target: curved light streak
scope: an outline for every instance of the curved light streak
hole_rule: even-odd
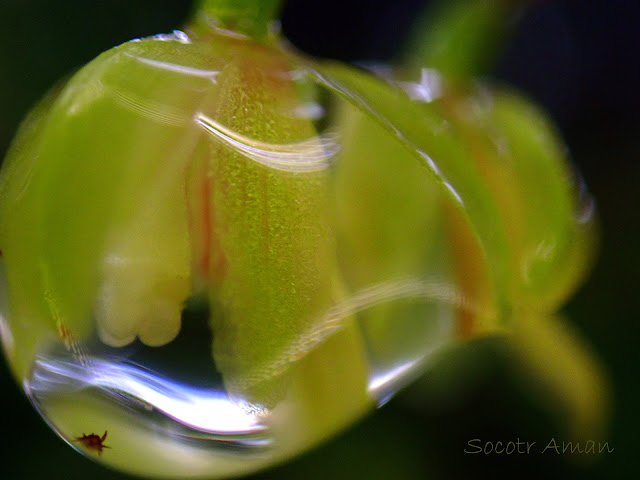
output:
[[[314,137],[304,141],[290,144],[272,144],[254,140],[235,132],[203,114],[199,113],[195,118],[196,123],[202,127],[212,138],[226,146],[248,158],[273,169],[294,172],[310,172],[323,170],[329,167],[332,159],[338,151],[339,147],[332,135]]]
[[[190,387],[165,379],[134,363],[118,362],[108,359],[91,358],[90,369],[68,359],[53,359],[40,357],[36,360],[34,369],[29,381],[25,381],[25,389],[34,398],[41,399],[51,392],[59,393],[63,391],[71,392],[89,388],[96,388],[111,396],[118,396],[148,411],[157,411],[174,420],[184,427],[206,434],[218,440],[234,440],[239,436],[246,437],[252,446],[251,436],[257,436],[258,444],[265,444],[269,441],[264,435],[266,430],[257,417],[252,415],[225,395],[215,390]]]

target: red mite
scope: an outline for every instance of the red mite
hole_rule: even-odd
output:
[[[97,450],[100,456],[103,448],[112,448],[103,444],[103,443],[107,436],[107,432],[106,430],[101,438],[93,433],[87,436],[83,433],[83,437],[78,437],[74,440],[83,443],[86,448],[92,450]]]

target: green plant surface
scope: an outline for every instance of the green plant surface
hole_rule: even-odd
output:
[[[526,372],[548,388],[547,403],[553,411],[570,412],[569,430],[580,439],[600,430],[607,413],[607,377],[587,348],[554,315],[589,271],[596,234],[592,203],[569,166],[566,150],[552,122],[532,102],[506,89],[470,86],[472,76],[482,71],[509,9],[487,10],[485,2],[473,2],[473,8],[443,13],[425,36],[433,54],[419,53],[426,69],[439,69],[445,86],[434,101],[413,100],[399,86],[417,65],[397,67],[390,77],[380,78],[351,66],[305,59],[282,44],[272,25],[278,2],[202,1],[187,42],[178,33],[128,42],[101,55],[40,104],[23,125],[0,175],[0,242],[10,301],[9,324],[19,349],[7,348],[15,375],[24,377],[43,339],[58,336],[72,347],[95,328],[86,320],[95,314],[97,334],[105,344],[119,348],[137,339],[154,348],[171,342],[179,332],[182,307],[190,296],[204,294],[211,304],[212,356],[230,394],[257,410],[274,408],[274,429],[288,414],[276,406],[284,399],[300,403],[299,416],[310,421],[284,442],[280,458],[304,450],[361,416],[373,403],[366,393],[367,367],[362,332],[379,349],[397,333],[379,308],[359,327],[350,311],[329,319],[323,315],[368,284],[405,274],[420,275],[427,265],[452,273],[459,296],[447,305],[457,312],[457,333],[464,339],[495,332],[506,333]],[[341,165],[331,168],[325,161],[327,142],[309,119],[287,116],[301,100],[318,94],[315,82],[340,97],[343,107],[337,120],[343,143]],[[342,372],[334,379],[310,385],[306,378],[322,378],[326,370]],[[368,166],[361,160],[392,158],[397,161]],[[295,82],[288,73],[299,68],[309,77]],[[340,332],[318,336],[325,321]],[[294,160],[287,163],[268,156],[275,151]],[[556,369],[547,361],[551,352],[564,366]],[[27,332],[21,324],[26,320],[37,327]],[[402,184],[407,190],[392,191],[391,184]],[[418,228],[403,232],[406,221]]]

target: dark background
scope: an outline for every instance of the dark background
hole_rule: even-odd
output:
[[[251,478],[415,479],[514,478],[612,479],[633,478],[632,469],[639,473],[640,426],[637,346],[640,320],[638,230],[640,168],[638,140],[640,136],[640,3],[634,0],[582,1],[557,0],[536,3],[520,22],[491,76],[520,88],[543,105],[559,125],[573,157],[598,202],[602,235],[599,259],[590,278],[566,308],[576,329],[584,334],[607,369],[613,386],[614,410],[608,441],[615,451],[583,466],[562,455],[465,455],[463,451],[469,439],[538,441],[544,445],[552,437],[562,438],[557,425],[512,377],[509,356],[490,342],[479,342],[455,368],[437,367],[427,373],[423,384],[432,385],[418,407],[408,391],[325,445],[294,461]],[[189,12],[190,2],[172,1],[0,0],[0,159],[4,154],[19,122],[36,100],[57,80],[105,50],[131,38],[168,31],[181,26]],[[284,9],[283,30],[293,44],[307,53],[348,61],[389,60],[398,50],[411,23],[429,2],[410,0],[329,0],[319,1],[291,0]],[[1,450],[3,454],[0,477],[9,479],[64,478],[68,480],[124,479],[129,477],[106,470],[70,450],[37,416],[0,361]],[[464,381],[455,382],[456,371]]]

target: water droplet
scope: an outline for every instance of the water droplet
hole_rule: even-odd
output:
[[[151,477],[215,478],[246,474],[305,451],[384,402],[422,371],[430,356],[455,334],[458,312],[477,309],[456,286],[453,256],[440,210],[449,196],[460,200],[452,186],[425,173],[424,164],[441,177],[437,165],[425,154],[423,163],[380,124],[308,69],[292,68],[287,57],[263,48],[245,52],[247,45],[227,38],[249,61],[230,56],[217,64],[184,36],[175,35],[129,43],[89,67],[85,84],[70,83],[54,113],[57,128],[43,129],[42,151],[36,134],[32,149],[13,153],[35,172],[29,185],[9,175],[0,208],[4,214],[0,237],[4,266],[0,291],[0,325],[5,353],[33,405],[58,434],[81,453],[118,470]]]

